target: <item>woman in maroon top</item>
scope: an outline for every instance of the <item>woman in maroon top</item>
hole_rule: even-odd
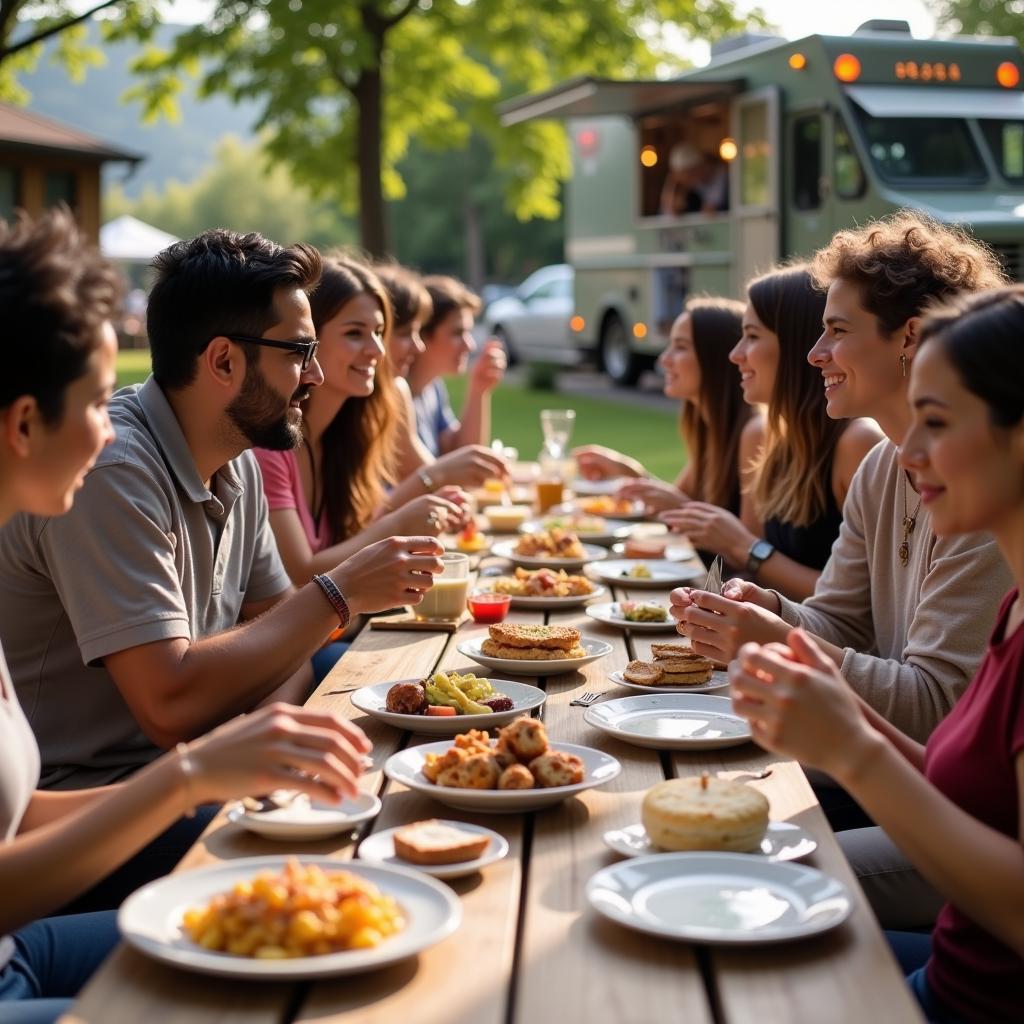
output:
[[[1003,602],[984,660],[966,693],[922,747],[879,717],[846,686],[836,666],[803,631],[793,630],[787,644],[744,645],[731,669],[733,705],[751,721],[754,737],[761,745],[828,772],[848,790],[947,899],[931,937],[892,936],[893,944],[907,968],[921,963],[908,978],[928,1018],[941,1024],[1024,1020],[1024,627],[1024,362],[1024,285],[977,294],[936,312],[923,322],[909,391],[914,421],[902,445],[901,462],[931,513],[933,529],[940,535],[991,530],[1011,569],[1017,586]]]

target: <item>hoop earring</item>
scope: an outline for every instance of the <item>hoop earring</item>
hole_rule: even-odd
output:
[[[899,359],[902,377],[907,377],[907,360],[905,354],[900,354]]]

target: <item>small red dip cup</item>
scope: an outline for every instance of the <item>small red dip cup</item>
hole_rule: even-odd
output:
[[[472,593],[468,599],[468,606],[475,623],[494,623],[503,621],[508,612],[511,599],[509,595],[490,592]]]

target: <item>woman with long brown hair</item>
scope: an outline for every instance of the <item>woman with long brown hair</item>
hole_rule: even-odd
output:
[[[453,488],[425,496],[417,480],[387,491],[394,479],[394,455],[399,406],[384,346],[391,320],[390,304],[381,283],[370,268],[350,256],[333,254],[324,257],[321,283],[309,298],[319,343],[318,357],[324,374],[324,384],[313,389],[303,405],[304,445],[295,451],[256,450],[266,490],[271,524],[285,568],[295,583],[305,581],[372,542],[389,536],[435,534],[461,526],[465,516],[462,493]]]
[[[680,507],[693,500],[724,508],[754,529],[759,528],[744,487],[749,468],[759,449],[762,432],[761,416],[745,403],[728,356],[741,332],[743,305],[728,299],[700,298],[690,300],[672,326],[668,344],[658,360],[664,374],[664,394],[682,401],[680,428],[689,458],[673,484],[651,477],[640,462],[611,449],[594,445],[581,447],[573,451],[583,476],[590,479],[636,477],[620,490],[622,496],[642,500],[651,512]]]
[[[756,518],[765,525],[756,531],[731,512],[708,502],[691,502],[681,509],[664,512],[661,519],[685,534],[697,545],[721,555],[728,562],[796,600],[810,595],[829,556],[842,520],[842,505],[851,480],[864,455],[884,436],[871,420],[834,421],[827,418],[820,374],[807,363],[807,354],[820,334],[826,297],[814,284],[806,265],[791,265],[773,271],[749,283],[741,337],[729,357],[740,370],[740,384],[746,403],[768,406],[764,445],[754,464],[751,479],[751,497]]]

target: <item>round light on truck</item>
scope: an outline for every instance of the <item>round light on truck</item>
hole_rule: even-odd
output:
[[[796,51],[795,53],[791,54],[788,60],[789,67],[794,70],[802,70],[806,68],[807,64],[807,59],[805,55]]]
[[[583,331],[585,327],[585,318],[579,315],[574,315],[570,320],[570,327],[572,331],[578,333]]]
[[[652,168],[658,163],[658,154],[656,150],[653,146],[646,146],[641,150],[640,157],[640,161],[644,167]]]
[[[834,74],[839,81],[846,83],[851,83],[855,81],[860,77],[861,71],[861,63],[855,55],[848,53],[843,53],[836,58],[833,65]]]
[[[738,154],[738,147],[734,139],[727,137],[720,142],[719,149],[719,156],[724,161],[729,162],[735,159]]]
[[[1020,71],[1015,63],[1008,61],[1004,61],[998,66],[996,72],[996,77],[998,84],[1005,88],[1011,89],[1016,87],[1020,81]]]

